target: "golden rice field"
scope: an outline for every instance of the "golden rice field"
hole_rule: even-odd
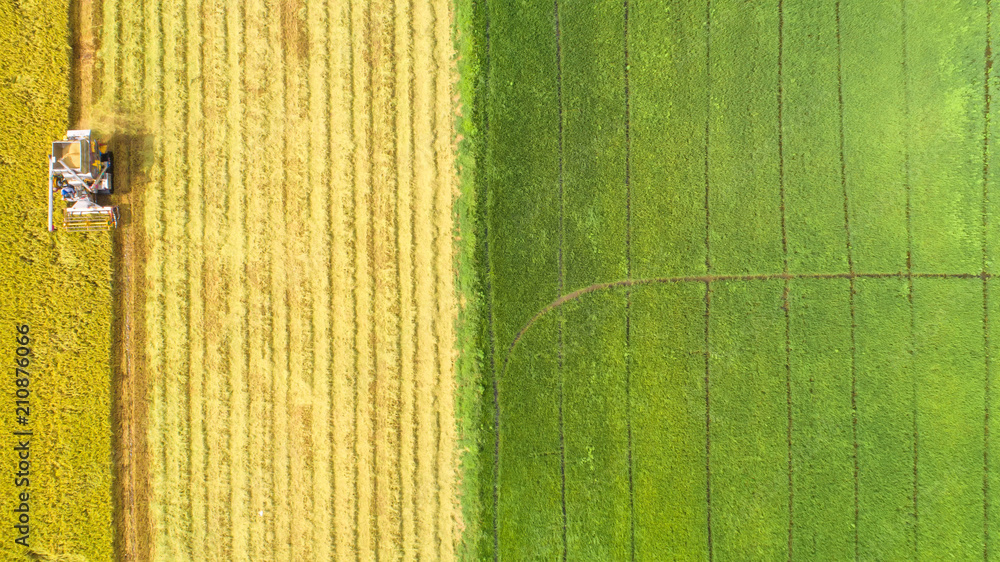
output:
[[[82,63],[94,68],[81,72],[82,120],[111,137],[124,225],[116,234],[116,378],[117,550],[125,560],[286,560],[455,558],[462,527],[458,494],[454,399],[455,319],[453,231],[455,79],[450,0],[104,0],[80,11],[81,23],[93,26],[92,45],[84,36]]]
[[[0,175],[0,364],[3,374],[0,385],[0,560],[108,560],[113,558],[112,503],[111,372],[109,350],[111,346],[111,237],[106,233],[47,233],[47,158],[51,141],[61,139],[69,125],[70,86],[67,79],[71,66],[67,33],[68,0],[0,2]]]

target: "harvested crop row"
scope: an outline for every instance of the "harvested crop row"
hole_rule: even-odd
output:
[[[104,15],[121,40],[103,51],[103,105],[118,110],[94,125],[140,135],[131,189],[145,210],[132,226],[148,240],[145,275],[129,282],[131,292],[145,287],[142,349],[150,367],[148,384],[138,394],[152,399],[146,435],[151,478],[149,557],[318,559],[422,554],[430,558],[452,558],[458,537],[452,397],[454,359],[451,208],[453,163],[450,10],[448,2],[407,2],[226,0],[172,5],[146,0],[137,18],[109,0]],[[123,544],[144,546],[133,523]],[[139,80],[132,73],[130,52],[142,53]],[[136,518],[140,508],[126,504],[121,519]]]
[[[287,423],[287,406],[289,371],[288,343],[289,338],[288,283],[284,267],[287,239],[285,216],[285,195],[282,187],[287,181],[287,172],[284,164],[287,140],[285,136],[285,48],[280,18],[267,18],[266,34],[268,49],[268,60],[274,62],[265,85],[267,94],[263,113],[267,115],[265,141],[271,155],[264,164],[270,188],[264,197],[267,208],[267,284],[263,288],[268,305],[265,309],[270,328],[268,347],[271,359],[269,369],[271,387],[262,389],[270,399],[270,443],[273,517],[264,519],[267,523],[264,536],[273,535],[273,555],[279,559],[290,559],[290,545],[289,532],[291,516],[289,500],[289,431]],[[281,5],[276,2],[266,2],[265,11],[273,14]]]
[[[436,448],[436,437],[433,426],[432,394],[435,377],[434,350],[437,343],[434,336],[433,285],[433,226],[432,215],[434,175],[433,146],[433,77],[431,72],[415,72],[413,91],[414,139],[414,153],[413,232],[415,239],[425,242],[414,246],[414,288],[416,311],[416,369],[414,381],[415,445],[415,501],[416,539],[418,558],[433,559],[436,548],[433,523],[437,510],[434,486],[434,452]],[[414,69],[433,69],[433,23],[430,3],[420,2],[413,6],[413,29]]]
[[[350,149],[354,139],[352,108],[354,102],[353,67],[351,6],[347,3],[331,2],[327,5],[332,27],[329,41],[338,47],[331,50],[331,98],[329,150],[333,172],[330,178],[332,202],[330,213],[332,234],[330,275],[332,284],[331,305],[333,309],[331,421],[332,431],[332,451],[333,531],[328,541],[336,556],[344,556],[355,551],[356,476],[353,467],[355,457],[353,444],[357,426],[354,416],[354,343],[356,339],[353,322],[354,295],[351,287],[354,267],[352,239],[354,186],[353,181],[353,159]]]
[[[308,267],[313,272],[310,277],[313,358],[312,381],[309,399],[313,406],[308,432],[314,437],[311,495],[314,503],[313,534],[308,538],[314,546],[313,557],[319,560],[332,559],[333,544],[330,540],[333,518],[332,505],[331,466],[330,389],[332,373],[330,351],[331,331],[330,277],[319,273],[330,271],[331,237],[329,227],[324,229],[311,227],[308,233]],[[330,56],[327,47],[330,24],[327,6],[321,3],[313,3],[306,7],[307,34],[309,41],[309,52],[318,54],[308,59],[308,112],[309,130],[308,185],[330,185],[330,97],[327,92],[332,86],[329,74]],[[307,214],[310,225],[330,225],[331,189],[313,191],[309,194]]]
[[[266,396],[273,383],[269,329],[270,321],[270,292],[260,289],[268,285],[270,261],[266,249],[268,208],[265,197],[251,190],[246,194],[246,243],[247,323],[247,426],[248,463],[247,478],[249,490],[248,520],[243,529],[250,559],[264,559],[272,555],[273,547],[269,542],[268,519],[259,514],[274,504],[272,457],[259,452],[273,450],[274,443],[271,428],[273,401],[265,399],[253,400],[251,396]],[[266,85],[271,79],[267,42],[247,40],[245,44],[243,82],[246,95],[244,143],[250,147],[266,145],[268,116],[265,112],[269,94]],[[266,37],[266,6],[262,0],[246,2],[243,14],[246,38]],[[272,158],[256,164],[251,151],[246,157],[246,172],[250,185],[267,185],[274,165]],[[258,84],[258,88],[246,88],[246,84]]]

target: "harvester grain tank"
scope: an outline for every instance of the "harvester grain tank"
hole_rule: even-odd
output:
[[[108,195],[113,192],[112,173],[112,155],[100,144],[91,139],[91,130],[69,130],[63,140],[53,142],[49,162],[48,230],[54,231],[53,216],[54,198],[58,196],[68,204],[63,213],[62,225],[65,230],[81,231],[110,230],[116,228],[119,217],[117,207],[100,205],[97,201],[97,195]]]

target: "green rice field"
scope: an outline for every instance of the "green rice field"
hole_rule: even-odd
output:
[[[990,45],[1000,43],[999,4],[981,1],[738,0],[478,0],[473,17],[479,72],[475,100],[479,254],[485,315],[480,336],[485,374],[476,556],[487,559],[692,560],[1000,559],[1000,397],[994,359],[1000,352],[1000,129],[989,99],[999,88]]]

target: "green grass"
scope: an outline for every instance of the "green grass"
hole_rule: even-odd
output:
[[[559,319],[553,315],[542,321],[540,329],[527,334],[523,344],[528,352],[515,354],[500,382],[501,411],[500,420],[502,429],[500,451],[502,461],[500,465],[499,539],[505,555],[515,559],[552,559],[563,552],[562,532],[561,451],[559,428],[559,400],[560,388],[556,328]]]
[[[900,3],[844,2],[841,7],[841,24],[845,181],[848,192],[854,270],[865,272],[899,272],[907,269],[906,174],[906,133],[907,127]]]
[[[978,277],[911,280],[906,271],[977,275],[983,265],[995,272],[999,196],[983,200],[985,5],[905,5],[899,3],[839,2],[765,2],[656,2],[565,2],[520,1],[471,4],[479,44],[475,101],[477,265],[484,293],[482,414],[480,420],[478,557],[513,559],[709,559],[827,559],[981,558],[986,536],[999,545],[1000,393],[986,369],[983,283]],[[705,281],[652,280],[653,277],[770,274],[773,279],[712,281],[707,323]],[[541,315],[508,354],[513,338],[559,296],[587,287],[590,291]],[[1000,284],[990,280],[989,317],[1000,318]],[[880,278],[808,278],[808,274],[846,274],[896,274]],[[500,428],[493,425],[493,382],[499,386]],[[991,171],[1000,167],[992,148],[985,154]],[[990,339],[991,366],[1000,350]],[[500,456],[492,455],[497,430]]]
[[[627,409],[625,382],[625,324],[622,320],[625,307],[624,295],[620,292],[593,296],[568,305],[565,309],[564,344],[566,491],[568,559],[586,558],[620,560],[628,557],[630,546],[630,503],[621,499],[629,496],[628,466]]]
[[[847,280],[802,279],[791,282],[789,294],[789,329],[792,418],[793,512],[794,528],[792,549],[795,557],[813,560],[845,560],[854,556],[854,504],[853,463],[850,286]]]
[[[913,235],[912,259],[915,271],[977,272],[981,267],[983,250],[981,209],[983,194],[984,55],[986,40],[985,9],[973,10],[958,4],[934,6],[913,3],[906,12],[910,105],[911,111],[907,136],[910,150],[911,216]],[[939,53],[949,53],[945,59]]]
[[[711,230],[710,238],[712,273],[769,273],[783,270],[780,214],[777,109],[777,0],[749,4],[734,2],[713,3],[710,46],[711,92],[708,161],[708,181]]]
[[[837,66],[836,21],[835,7],[832,3],[818,8],[813,3],[788,2],[784,11],[783,75],[787,77],[782,91],[783,109],[782,119],[785,201],[789,270],[795,272],[839,272],[848,270],[843,191],[841,176]]]
[[[713,549],[722,560],[749,557],[755,559],[776,559],[787,551],[788,499],[787,442],[787,407],[785,374],[784,315],[781,306],[782,284],[778,281],[761,282],[724,282],[713,285],[711,308],[710,337],[711,474]]]
[[[705,225],[704,221],[705,169],[704,165],[707,73],[705,54],[704,6],[677,1],[668,5],[645,4],[633,5],[630,10],[630,31],[631,159],[633,276],[641,278],[705,274]]]
[[[911,558],[914,552],[913,513],[913,420],[914,392],[908,287],[905,280],[893,279],[861,280],[856,281],[856,329],[855,358],[857,386],[859,509],[858,534],[859,552],[868,555],[875,552],[888,559]]]
[[[704,369],[704,324],[696,322],[704,317],[704,284],[672,284],[636,288],[632,294],[632,329],[637,336],[632,353],[632,408],[636,559],[649,559],[665,552],[677,553],[682,558],[698,559],[707,557],[706,448]]]
[[[977,279],[917,279],[914,284],[915,334],[915,368],[917,388],[918,482],[918,540],[921,554],[931,559],[964,557],[983,548],[983,473],[984,365],[982,322],[983,313],[982,282]]]

